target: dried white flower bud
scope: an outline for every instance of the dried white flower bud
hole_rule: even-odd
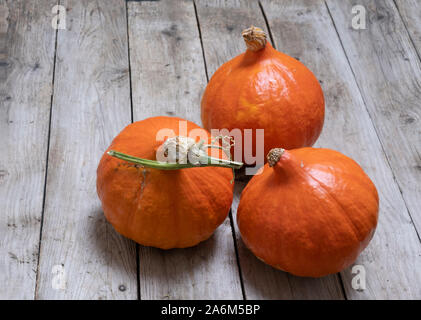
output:
[[[173,163],[185,164],[189,163],[197,165],[201,163],[208,163],[207,158],[208,159],[204,144],[200,142],[196,143],[194,139],[187,137],[179,136],[175,136],[177,137],[168,138],[162,145],[159,149],[157,155],[157,160],[162,162]]]
[[[162,146],[162,150],[166,158],[166,162],[171,163],[177,163],[184,164],[188,163],[188,156],[190,148],[196,143],[194,139],[180,136],[169,138],[164,142]]]

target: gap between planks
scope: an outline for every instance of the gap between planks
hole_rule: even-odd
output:
[[[132,77],[130,51],[130,41],[129,30],[128,7],[128,1],[126,0],[125,3],[125,10],[126,28],[127,46],[128,58],[127,56],[128,62],[129,87],[130,100],[131,122],[132,124],[134,121],[133,111],[132,82]],[[137,286],[137,300],[141,300],[141,296],[140,275],[140,263],[139,244],[137,243],[135,244],[136,260],[136,264]]]
[[[50,105],[50,109],[48,126],[47,149],[46,156],[46,160],[43,195],[42,207],[40,227],[38,252],[37,267],[36,278],[34,292],[34,299],[37,300],[37,295],[39,279],[40,256],[42,241],[42,234],[44,218],[45,203],[46,197],[46,193],[48,170],[48,164],[50,143],[51,129],[51,124],[54,95],[54,89],[55,73],[57,57],[57,51],[58,27],[55,32],[54,56],[53,61],[53,66],[51,86],[52,86]],[[60,6],[60,0],[57,0],[56,4]]]

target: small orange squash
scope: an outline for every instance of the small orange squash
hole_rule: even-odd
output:
[[[255,129],[264,129],[264,155],[271,149],[281,145],[288,149],[312,146],[320,135],[324,120],[324,99],[322,90],[318,81],[311,71],[303,64],[295,59],[274,49],[266,40],[266,33],[259,28],[252,27],[243,31],[243,36],[247,46],[247,51],[225,63],[214,73],[207,86],[201,101],[201,115],[204,128],[208,130],[215,129],[226,129],[230,131],[236,128],[241,129],[244,137],[244,129],[252,129],[254,134],[253,145],[243,147],[243,159],[248,164],[253,164],[244,158],[244,154],[255,155],[256,141]],[[242,161],[236,157],[235,160]]]
[[[180,122],[185,121],[187,136],[195,130],[204,133],[205,137],[211,138],[208,132],[191,122],[176,117],[154,117],[128,125],[113,141],[102,157],[97,170],[97,191],[106,217],[119,233],[143,245],[156,247],[164,249],[191,247],[210,237],[214,231],[224,220],[229,212],[233,196],[233,174],[231,169],[222,167],[202,167],[183,169],[177,169],[181,164],[154,164],[157,168],[149,167],[150,163],[155,163],[156,153],[165,140],[157,140],[157,133],[162,129],[173,130],[173,134],[169,136],[166,141],[174,136],[178,137],[180,133]],[[130,160],[135,157],[142,158],[140,164],[136,164],[136,158],[130,162],[122,160],[126,158]],[[112,156],[121,153],[129,153],[118,159]]]
[[[244,243],[255,255],[269,265],[298,276],[319,277],[338,272],[342,270],[354,262],[361,251],[367,246],[373,235],[377,224],[379,203],[378,193],[374,184],[355,161],[336,151],[316,148],[301,148],[296,150],[272,149],[268,155],[268,162],[264,167],[262,174],[254,176],[243,191],[241,197],[237,215],[237,222]]]

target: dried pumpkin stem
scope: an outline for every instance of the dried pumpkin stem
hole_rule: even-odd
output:
[[[248,49],[255,52],[265,48],[267,41],[266,37],[266,33],[261,29],[257,27],[251,26],[252,27],[246,29],[242,31],[242,35]]]
[[[285,151],[285,149],[279,148],[273,148],[275,149],[271,149],[267,155],[267,160],[270,167],[272,167],[280,160],[282,156]]]
[[[173,170],[189,168],[204,167],[214,166],[215,167],[222,167],[234,169],[238,169],[242,167],[244,163],[221,159],[207,156],[207,163],[200,163],[196,164],[188,163],[184,164],[180,163],[173,163],[161,162],[154,160],[145,159],[136,157],[119,152],[117,151],[111,150],[107,152],[109,155],[119,159],[146,167],[158,169],[163,170]]]

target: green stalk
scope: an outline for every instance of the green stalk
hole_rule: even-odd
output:
[[[112,156],[119,159],[123,160],[146,167],[158,169],[163,170],[173,170],[189,168],[204,167],[214,166],[215,167],[222,167],[234,169],[238,169],[242,167],[244,163],[211,157],[207,157],[208,162],[205,164],[200,163],[196,165],[189,163],[184,164],[159,162],[155,160],[144,159],[128,155],[114,150],[108,151],[108,155]]]

